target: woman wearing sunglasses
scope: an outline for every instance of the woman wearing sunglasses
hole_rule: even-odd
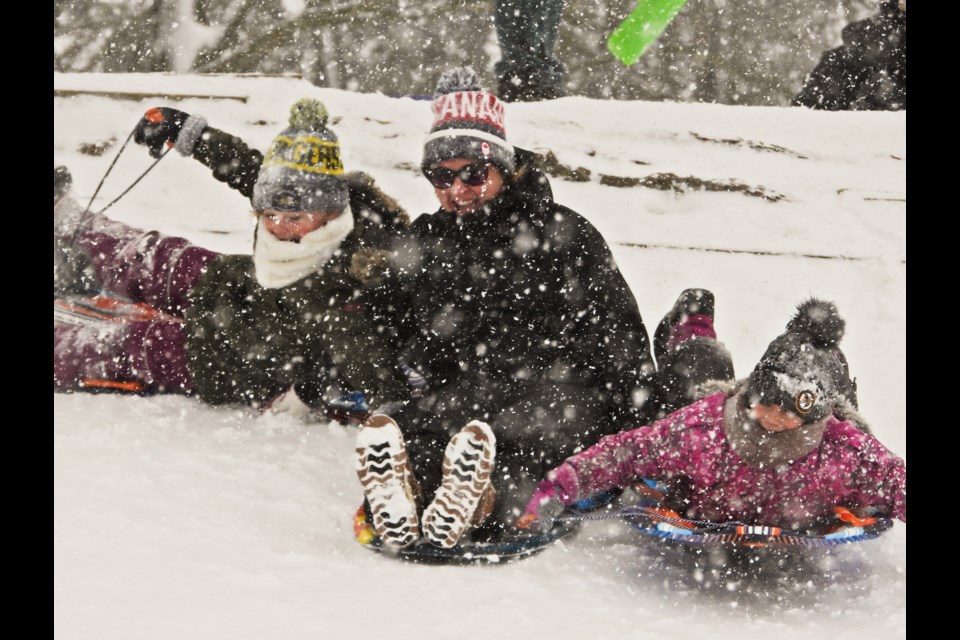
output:
[[[392,285],[404,312],[398,323],[405,344],[402,356],[423,374],[429,387],[422,398],[391,418],[376,417],[359,433],[357,467],[375,529],[389,543],[401,547],[421,539],[449,548],[466,539],[485,540],[499,537],[520,514],[543,473],[575,451],[628,424],[643,424],[690,401],[685,396],[670,407],[654,364],[645,327],[632,294],[598,231],[579,214],[555,202],[546,176],[533,164],[533,153],[513,147],[506,141],[502,103],[482,89],[472,69],[455,69],[441,77],[433,104],[434,122],[425,142],[421,167],[439,202],[439,211],[416,218],[404,247],[396,253]],[[729,356],[713,339],[711,293],[692,289],[683,296],[657,336],[665,352],[683,342],[699,345],[705,377],[733,377]]]
[[[119,388],[141,391],[196,394],[211,404],[244,403],[281,410],[338,412],[340,392],[361,391],[370,405],[383,409],[409,399],[408,380],[374,314],[374,274],[369,267],[382,260],[387,246],[408,223],[406,214],[364,175],[344,175],[338,138],[326,125],[326,109],[316,100],[304,99],[292,106],[289,126],[273,141],[266,157],[231,135],[206,126],[205,119],[168,108],[151,109],[140,122],[134,139],[157,156],[169,145],[209,166],[217,177],[250,198],[258,218],[252,255],[221,255],[180,239],[134,228],[82,209],[66,193],[69,173],[55,170],[55,293],[84,284],[71,276],[86,275],[91,285],[151,306],[163,314],[131,322],[81,326],[54,322],[54,389]],[[86,263],[86,271],[76,272],[77,262]]]

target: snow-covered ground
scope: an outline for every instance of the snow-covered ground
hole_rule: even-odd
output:
[[[705,638],[731,634],[780,638],[890,638],[906,636],[906,525],[899,524],[880,540],[837,550],[831,580],[744,580],[717,588],[697,588],[696,576],[659,562],[656,551],[614,523],[590,523],[576,536],[529,560],[502,567],[426,567],[401,564],[368,552],[353,540],[352,517],[361,497],[352,467],[354,431],[334,424],[304,424],[243,409],[215,409],[183,397],[131,397],[54,394],[55,633],[59,638],[491,638]],[[545,103],[507,105],[507,132],[513,144],[555,154],[562,164],[591,169],[590,182],[551,180],[556,198],[590,219],[607,238],[651,331],[684,287],[701,286],[717,293],[717,331],[733,352],[738,375],[746,375],[805,295],[833,299],[848,322],[843,348],[858,380],[861,410],[885,445],[905,457],[906,271],[906,113],[821,113],[797,109],[600,101],[572,97]],[[364,169],[413,214],[436,208],[431,188],[415,171],[430,120],[429,103],[319,89],[297,79],[152,75],[54,74],[55,90],[87,92],[54,99],[54,159],[73,171],[78,199],[85,203],[120,145],[145,109],[164,103],[205,117],[263,150],[283,126],[290,103],[307,94],[325,101],[334,119],[347,169]],[[177,234],[220,251],[249,252],[253,229],[248,202],[213,179],[199,163],[172,154],[109,213],[122,221]],[[775,202],[738,192],[675,192],[601,185],[600,174],[635,179],[658,173],[740,183],[784,198]],[[151,162],[143,148],[129,148],[101,192],[102,207]],[[149,97],[126,101],[89,92],[222,96],[215,99]],[[117,139],[101,158],[79,153],[81,144]]]

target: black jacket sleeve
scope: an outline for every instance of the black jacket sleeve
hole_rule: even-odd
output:
[[[570,212],[564,224],[576,226],[575,241],[568,244],[574,252],[563,256],[567,287],[574,294],[582,296],[581,311],[567,330],[574,332],[567,340],[568,349],[581,351],[576,360],[590,364],[595,370],[601,386],[606,390],[612,409],[612,420],[619,424],[647,424],[657,413],[655,370],[646,328],[633,295],[602,236],[587,220]]]
[[[289,350],[278,346],[290,342],[293,336],[279,331],[283,326],[275,312],[268,313],[276,307],[264,300],[251,300],[252,290],[248,270],[249,256],[222,256],[212,262],[205,273],[191,291],[191,304],[185,314],[187,326],[186,347],[197,394],[206,402],[215,405],[231,403],[263,404],[288,388],[296,378],[302,365],[277,355]]]
[[[195,145],[192,156],[211,169],[214,177],[249,198],[253,196],[253,189],[258,177],[260,167],[263,161],[263,156],[258,150],[248,147],[242,139],[226,132],[207,126]]]

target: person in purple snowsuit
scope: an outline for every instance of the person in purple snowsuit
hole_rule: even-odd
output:
[[[160,311],[123,322],[73,324],[54,321],[54,390],[109,389],[194,394],[210,404],[241,403],[304,414],[315,411],[336,417],[362,418],[366,405],[356,403],[356,415],[337,415],[355,406],[339,402],[341,394],[362,393],[369,407],[387,411],[409,400],[408,377],[376,315],[377,263],[409,220],[404,212],[363,174],[344,174],[337,135],[327,127],[326,108],[316,100],[304,99],[292,106],[289,124],[272,143],[266,157],[229,134],[206,126],[205,119],[168,108],[150,109],[138,125],[136,141],[148,146],[157,157],[165,144],[208,165],[217,177],[250,198],[258,220],[252,255],[224,255],[154,231],[138,229],[82,209],[68,194],[69,172],[55,169],[54,232],[55,292],[73,288],[73,274],[85,274],[93,286]]]
[[[542,525],[563,505],[618,487],[627,487],[646,477],[667,485],[668,507],[689,518],[719,522],[733,521],[799,529],[831,516],[835,505],[855,509],[874,508],[880,513],[906,521],[906,463],[868,433],[850,402],[856,387],[850,379],[845,358],[837,346],[845,325],[833,304],[813,299],[803,303],[783,334],[772,343],[751,375],[731,391],[714,393],[651,424],[608,436],[546,473],[517,525],[525,528],[540,520]]]

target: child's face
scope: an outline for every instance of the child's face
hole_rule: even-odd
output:
[[[326,225],[330,221],[340,216],[343,211],[317,212],[285,212],[270,210],[266,210],[260,213],[264,223],[264,228],[279,240],[297,242],[307,234]]]
[[[750,412],[750,416],[754,419],[765,429],[772,432],[780,432],[787,431],[798,428],[803,424],[803,420],[796,414],[783,408],[779,405],[765,404],[758,404],[753,407]]]

